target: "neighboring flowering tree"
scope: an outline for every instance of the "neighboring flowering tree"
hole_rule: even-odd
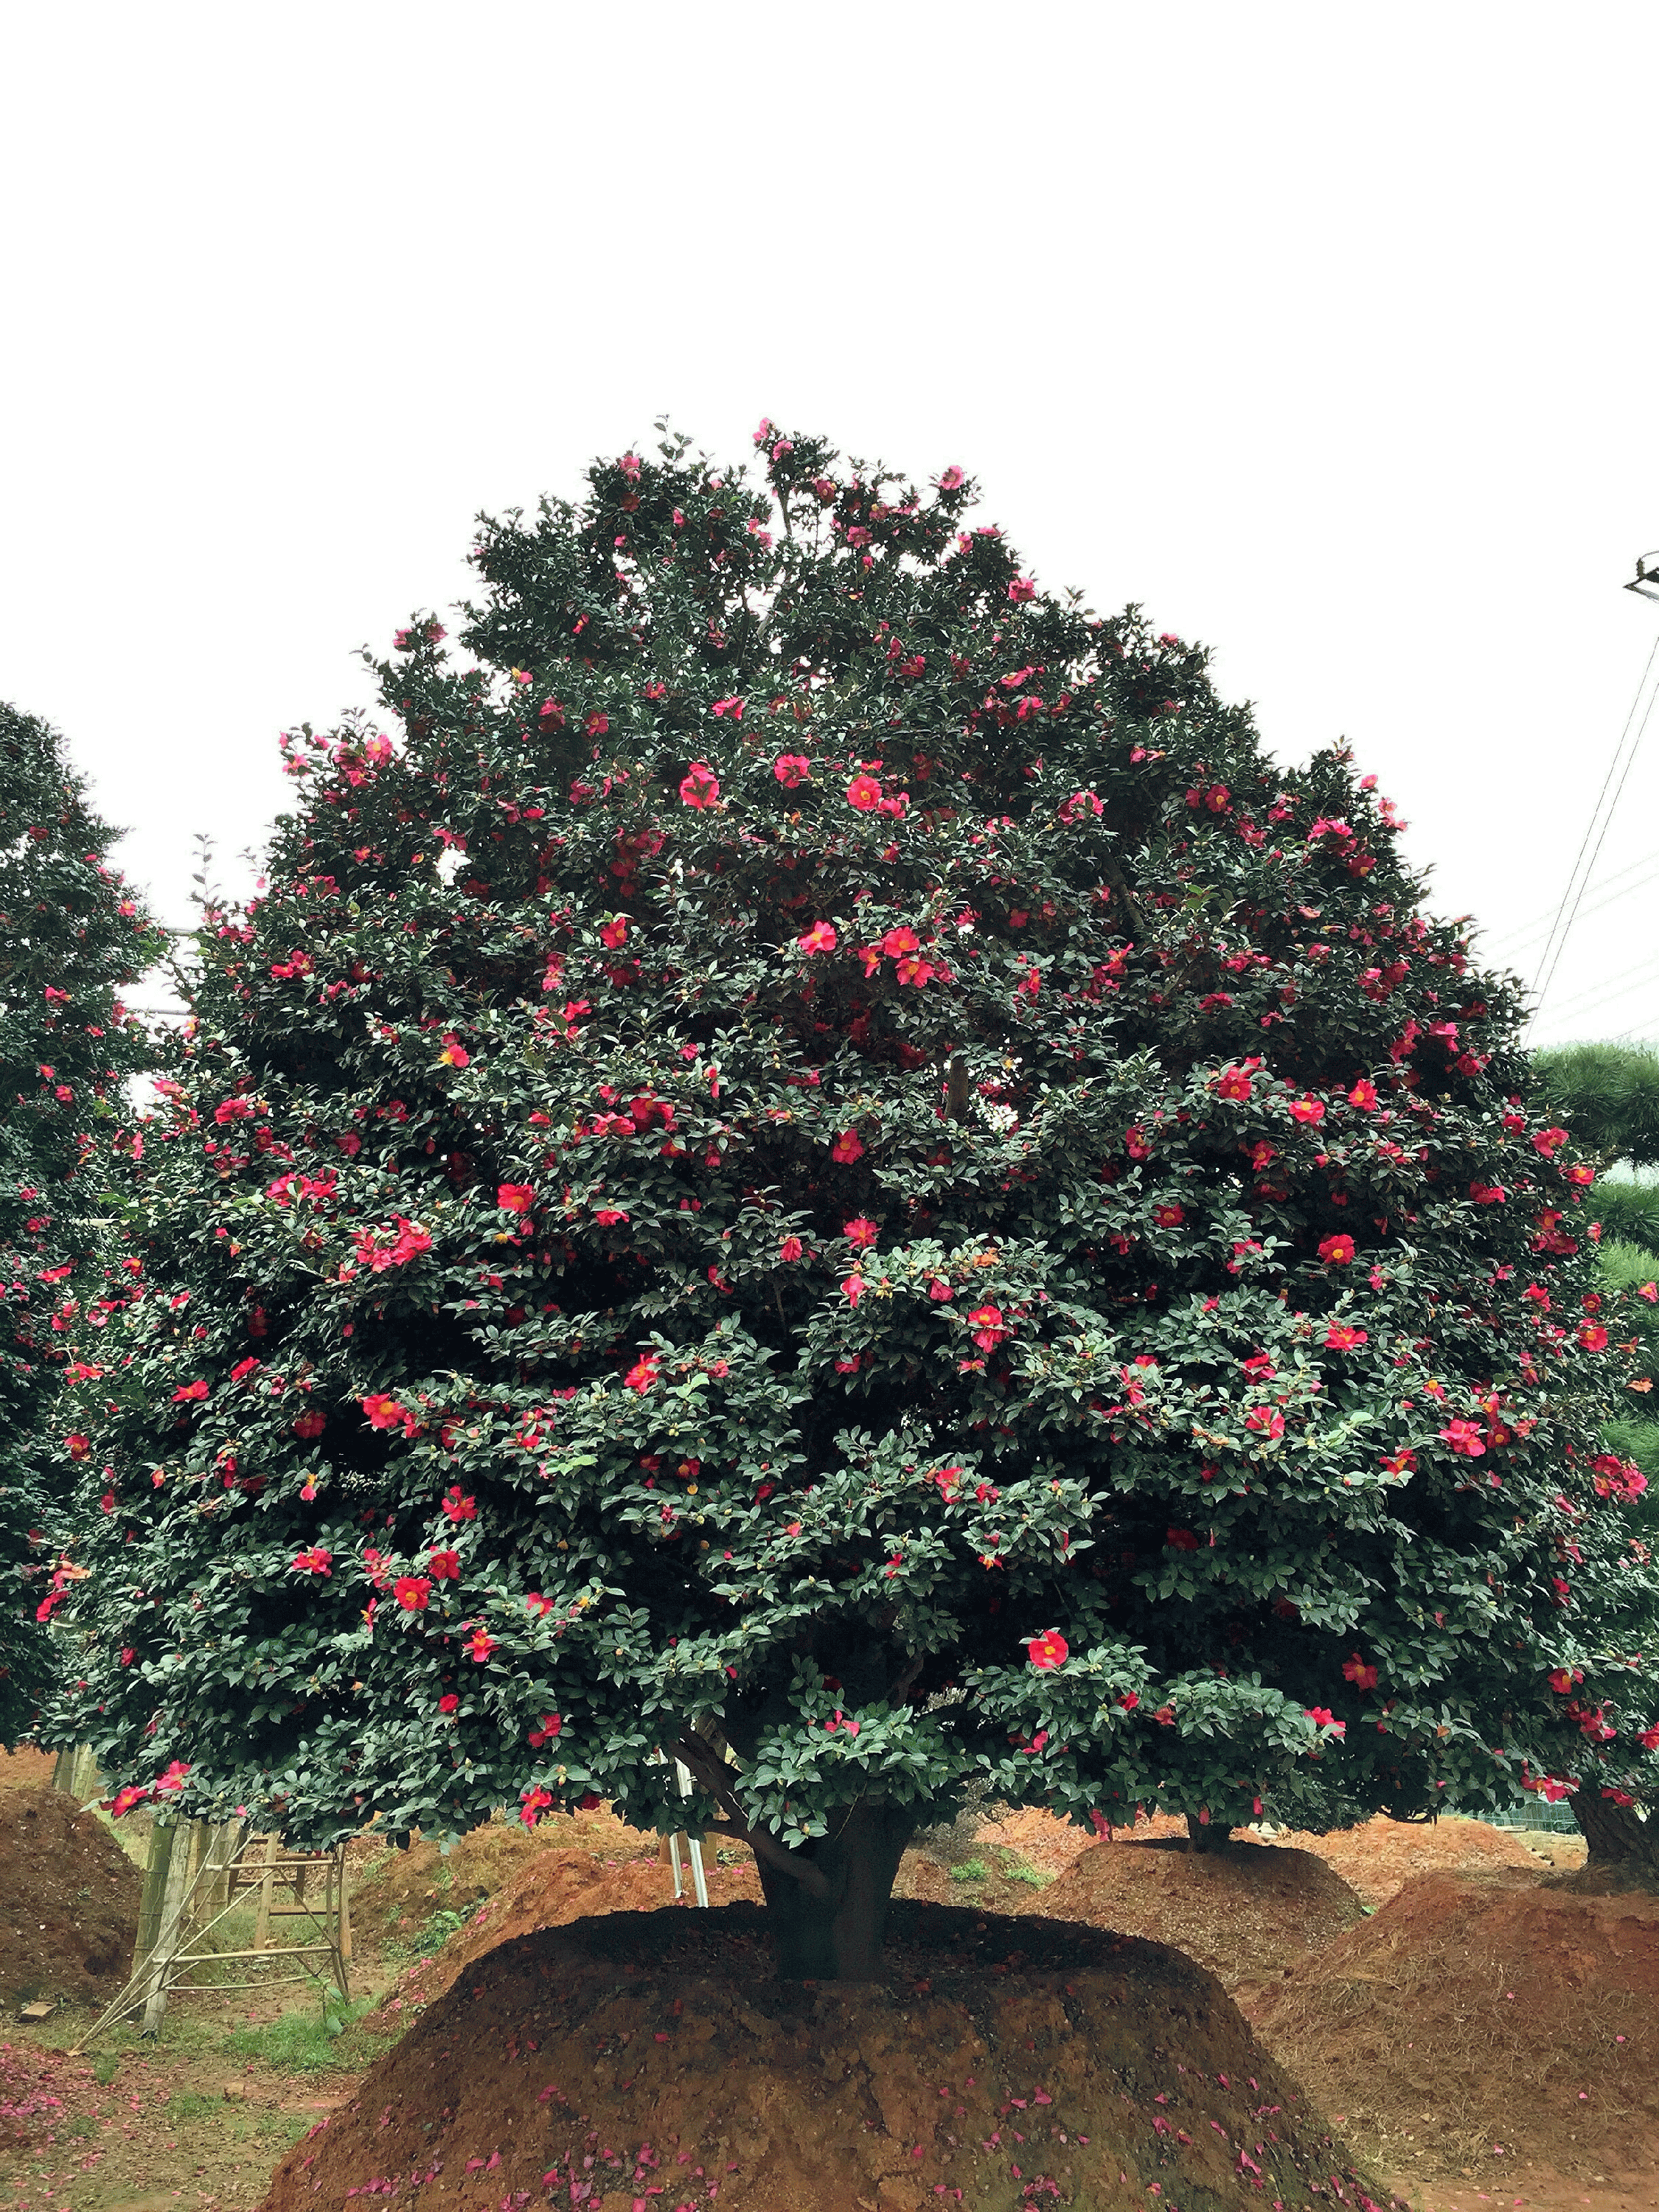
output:
[[[90,1442],[60,1404],[60,1383],[74,1341],[84,1380],[102,1363],[78,1301],[88,1288],[86,1262],[98,1243],[100,1197],[107,1174],[102,1139],[122,1077],[143,1064],[147,1046],[116,994],[158,955],[160,939],[104,857],[116,834],[91,811],[56,731],[0,703],[0,1744],[12,1745],[31,1724],[51,1675],[52,1642],[47,1626],[79,1568],[52,1543],[76,1464],[88,1458]]]
[[[139,1793],[160,1773],[194,1810],[246,1802],[302,1840],[609,1798],[641,1826],[679,1824],[669,1751],[697,1777],[692,1820],[753,1844],[789,1972],[868,1972],[902,1844],[975,1784],[1098,1829],[1162,1806],[1215,1837],[1258,1814],[1297,1823],[1511,1800],[1518,1784],[1650,1788],[1653,1678],[1626,1634],[1654,1583],[1625,1518],[1641,1478],[1598,1444],[1622,1366],[1607,1321],[1588,1318],[1583,1168],[1533,1110],[1513,982],[1471,970],[1458,928],[1422,916],[1392,811],[1335,750],[1281,771],[1181,642],[1039,590],[995,529],[970,526],[960,469],[924,492],[764,427],[762,483],[665,447],[594,467],[586,504],[483,526],[460,659],[421,618],[380,671],[386,723],[286,740],[298,801],[276,836],[267,896],[207,931],[198,1018],[131,1175],[133,1283],[83,1419],[116,1473],[108,1513],[88,1496],[81,1692],[59,1717]]]

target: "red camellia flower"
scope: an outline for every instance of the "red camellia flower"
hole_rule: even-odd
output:
[[[1553,1127],[1533,1133],[1530,1140],[1534,1149],[1546,1159],[1551,1159],[1560,1147],[1570,1141],[1569,1133],[1565,1127]]]
[[[189,1384],[176,1389],[173,1393],[172,1402],[198,1401],[206,1399],[209,1395],[209,1384],[204,1380],[198,1380]]]
[[[808,953],[827,953],[835,951],[837,944],[837,934],[831,923],[822,920],[816,922],[796,939],[800,949]]]
[[[1376,1664],[1365,1662],[1358,1652],[1355,1652],[1344,1662],[1342,1672],[1345,1678],[1358,1689],[1369,1689],[1375,1686],[1378,1679],[1378,1669]]]
[[[1068,1657],[1069,1646],[1066,1638],[1056,1631],[1051,1630],[1027,1641],[1026,1647],[1030,1665],[1041,1672],[1060,1667]]]
[[[1374,1111],[1378,1103],[1378,1095],[1375,1085],[1368,1079],[1363,1079],[1357,1082],[1348,1094],[1348,1099],[1351,1105],[1362,1111]]]
[[[459,1694],[448,1692],[439,1698],[438,1706],[440,1712],[447,1715],[453,1715],[458,1709],[459,1702]]]
[[[802,1256],[803,1246],[799,1237],[793,1234],[781,1240],[779,1255],[781,1260],[786,1262],[798,1261]]]
[[[330,1577],[331,1553],[325,1548],[318,1544],[301,1552],[292,1561],[294,1570],[321,1577]]]
[[[687,806],[700,810],[710,807],[719,800],[720,787],[713,769],[704,762],[697,761],[693,763],[679,786],[679,796]]]
[[[532,1829],[536,1826],[542,1812],[551,1806],[554,1802],[551,1792],[538,1785],[521,1790],[522,1806],[520,1817],[523,1825]]]
[[[1323,1103],[1311,1098],[1305,1097],[1291,1102],[1288,1110],[1293,1119],[1304,1125],[1316,1126],[1324,1119],[1326,1111]]]
[[[475,1662],[483,1663],[496,1647],[495,1641],[481,1625],[477,1626],[463,1647]]]
[[[1139,1127],[1132,1127],[1125,1133],[1125,1147],[1131,1158],[1139,1160],[1145,1160],[1152,1157],[1152,1147]]]
[[[64,1440],[66,1450],[70,1457],[77,1462],[85,1460],[89,1455],[91,1448],[89,1439],[83,1434],[76,1432],[68,1435]]]
[[[560,1735],[562,1724],[562,1717],[556,1712],[542,1714],[538,1728],[529,1732],[527,1740],[532,1747],[539,1748],[544,1744],[555,1739]]]
[[[1326,1237],[1318,1246],[1318,1257],[1331,1265],[1346,1265],[1352,1261],[1355,1253],[1354,1239],[1346,1232]]]
[[[386,1395],[372,1395],[363,1398],[360,1402],[372,1428],[385,1431],[402,1426],[406,1434],[412,1434],[418,1425],[413,1413],[404,1408],[394,1397]]]
[[[464,1493],[458,1484],[450,1486],[442,1501],[442,1510],[446,1516],[458,1523],[474,1520],[477,1516],[476,1499],[472,1496]]]
[[[788,787],[794,787],[811,777],[811,763],[805,756],[784,754],[778,757],[774,765],[774,773],[777,781]]]
[[[624,1378],[624,1387],[641,1395],[650,1389],[657,1378],[660,1355],[653,1353],[642,1356],[630,1369]]]
[[[622,946],[626,941],[628,934],[628,921],[624,915],[617,915],[602,927],[599,933],[601,943],[607,948],[614,950]]]
[[[1342,1736],[1346,1735],[1346,1723],[1336,1720],[1329,1709],[1320,1707],[1306,1708],[1307,1717],[1312,1720],[1322,1729],[1328,1729],[1334,1735]]]
[[[863,1216],[844,1224],[843,1234],[856,1248],[864,1249],[874,1244],[878,1236],[878,1231],[876,1224]]]
[[[459,1571],[459,1553],[453,1549],[434,1549],[429,1551],[428,1565],[434,1581],[458,1579]]]
[[[859,811],[872,811],[879,807],[882,799],[881,785],[874,777],[866,774],[861,774],[853,779],[848,787],[846,795],[848,804]]]
[[[1492,1205],[1504,1202],[1508,1195],[1503,1185],[1490,1185],[1477,1180],[1472,1182],[1469,1188],[1469,1194],[1472,1200],[1478,1205]]]
[[[1368,1341],[1368,1333],[1362,1329],[1333,1322],[1328,1328],[1324,1341],[1328,1348],[1347,1351],[1358,1348]]]
[[[1605,1348],[1608,1341],[1608,1331],[1603,1327],[1588,1322],[1580,1326],[1577,1334],[1578,1341],[1584,1349],[1595,1351]]]
[[[430,1598],[432,1583],[427,1577],[398,1577],[393,1583],[393,1595],[399,1607],[405,1610],[416,1611],[426,1609]]]
[[[1438,1432],[1441,1437],[1455,1453],[1471,1457],[1483,1456],[1486,1449],[1485,1432],[1479,1423],[1465,1419],[1456,1419]]]
[[[1247,1429],[1263,1434],[1270,1440],[1277,1440],[1284,1436],[1285,1424],[1282,1414],[1271,1407],[1257,1406],[1246,1414],[1245,1425]]]
[[[1215,1081],[1213,1087],[1216,1096],[1221,1098],[1237,1101],[1247,1100],[1252,1097],[1253,1086],[1250,1075],[1243,1069],[1233,1068],[1224,1072]]]
[[[1168,1547],[1182,1552],[1196,1552],[1200,1547],[1200,1540],[1194,1532],[1188,1528],[1171,1526],[1167,1528],[1165,1541]]]
[[[311,1410],[303,1414],[292,1424],[292,1431],[295,1437],[307,1440],[313,1439],[322,1434],[326,1426],[326,1414],[319,1410]]]
[[[1170,1201],[1159,1206],[1155,1211],[1153,1218],[1155,1224],[1164,1227],[1182,1226],[1185,1218],[1184,1210],[1180,1204]]]
[[[840,1133],[831,1149],[830,1158],[840,1164],[852,1164],[862,1156],[866,1149],[855,1132],[849,1129]]]
[[[501,1209],[520,1213],[527,1212],[534,1204],[535,1194],[532,1187],[504,1182],[497,1188],[497,1204]]]

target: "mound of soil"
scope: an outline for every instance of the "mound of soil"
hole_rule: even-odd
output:
[[[142,1884],[140,1874],[94,1814],[78,1812],[75,1802],[63,1792],[40,1786],[0,1790],[0,1864],[6,1869],[0,1911],[0,2000],[9,2006],[44,1997],[103,2002],[114,1995],[131,1968]]]
[[[1485,2186],[1531,2187],[1530,2166],[1596,2179],[1616,2174],[1659,2175],[1659,1899],[1650,1894],[1580,1895],[1552,1881],[1505,1871],[1482,1879],[1436,1872],[1411,1881],[1381,1911],[1245,2006],[1267,2048],[1304,2081],[1315,2101],[1377,2143],[1392,2165],[1410,2174],[1479,2173]]]
[[[343,2212],[349,2197],[393,2197],[418,2186],[422,2212],[554,2199],[613,2212],[645,2202],[666,2212],[920,2212],[941,2202],[994,2212],[1037,2206],[1163,2205],[1197,2212],[1256,2201],[1300,2208],[1340,2188],[1369,2208],[1346,2154],[1268,2058],[1214,1978],[1165,1948],[1071,1925],[900,1903],[892,1911],[886,1984],[792,1984],[772,1979],[763,1911],[741,1903],[714,1911],[614,1915],[514,1940],[479,1961],[367,2077],[357,2096],[293,2149],[277,2169],[262,2212]]]
[[[20,1787],[36,1788],[51,1784],[56,1765],[55,1756],[46,1753],[25,1748],[10,1752],[0,1751],[0,1789]]]
[[[1453,1816],[1427,1824],[1393,1821],[1379,1815],[1357,1826],[1322,1835],[1286,1832],[1276,1843],[1317,1854],[1369,1905],[1381,1907],[1408,1881],[1430,1872],[1479,1875],[1510,1869],[1537,1875],[1547,1863],[1564,1871],[1584,1863],[1583,1838],[1557,1834],[1523,1841],[1520,1832],[1498,1829],[1480,1821]]]
[[[1171,1940],[1233,1990],[1246,1991],[1283,1973],[1364,1918],[1363,1901],[1323,1859],[1310,1851],[1237,1838],[1224,1851],[1195,1855],[1187,1849],[1184,1834],[1139,1840],[1119,1838],[1090,1846],[1042,1895],[1042,1911],[1099,1927]]]
[[[673,1909],[672,1869],[659,1859],[653,1841],[649,1853],[618,1865],[583,1849],[543,1848],[525,1857],[514,1875],[441,1948],[411,1965],[363,2024],[373,2032],[394,2032],[409,2027],[411,2015],[447,1990],[465,1968],[507,1940],[599,1913]],[[706,1868],[706,1884],[712,1907],[742,1899],[760,1904],[760,1887],[751,1856],[745,1851],[744,1863]],[[680,1910],[694,1905],[688,1871]]]

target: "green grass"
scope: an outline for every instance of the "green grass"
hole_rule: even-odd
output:
[[[221,2116],[226,2108],[224,2099],[206,2096],[187,2090],[176,2091],[168,2098],[165,2109],[171,2118],[180,2122]]]
[[[405,1960],[430,1957],[467,1923],[467,1917],[444,1907],[435,1909],[411,1936],[387,1939],[384,1948],[388,1958]]]
[[[981,1858],[973,1857],[963,1862],[951,1869],[951,1880],[964,1883],[981,1881],[989,1878],[992,1870]]]
[[[388,2046],[388,2039],[365,2033],[355,2023],[375,2002],[366,1996],[345,2005],[332,1990],[327,1990],[319,2011],[287,2010],[272,2021],[234,2032],[220,2045],[224,2057],[258,2059],[289,2071],[320,2071],[368,2062]]]
[[[1009,1850],[1004,1850],[1000,1854],[1002,1862],[997,1870],[1004,1880],[1023,1883],[1036,1889],[1047,1886],[1056,1878],[1051,1875],[1045,1873],[1030,1865]]]

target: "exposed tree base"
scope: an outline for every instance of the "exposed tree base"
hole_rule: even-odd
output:
[[[911,1811],[860,1802],[833,1823],[830,1834],[791,1856],[800,1863],[800,1872],[784,1870],[757,1853],[757,1864],[775,1948],[778,1976],[788,1979],[870,1981],[880,1979],[887,1911],[900,1861],[916,1825]]]
[[[1610,1880],[1620,1886],[1659,1891],[1659,1819],[1640,1820],[1634,1808],[1618,1805],[1585,1784],[1571,1799],[1573,1813],[1587,1845],[1587,1864],[1579,1880],[1592,1887]]]
[[[1231,1826],[1200,1822],[1195,1816],[1189,1814],[1186,1816],[1188,1836],[1188,1849],[1194,1853],[1214,1853],[1225,1850],[1235,1831]]]

